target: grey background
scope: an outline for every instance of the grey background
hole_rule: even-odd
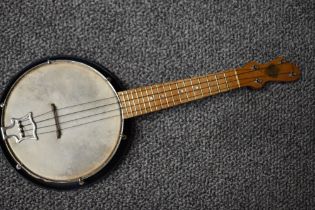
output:
[[[2,90],[12,76],[35,59],[58,54],[79,56],[103,64],[118,76],[128,88],[188,77],[242,65],[251,60],[266,62],[282,54],[286,59],[299,65],[303,75],[299,82],[284,84],[269,84],[259,91],[243,89],[134,119],[135,134],[127,154],[118,165],[96,184],[79,190],[58,192],[37,187],[19,176],[10,166],[1,152],[0,159],[0,209],[97,209],[101,208],[128,209],[315,209],[315,132],[315,76],[314,65],[315,5],[314,1],[145,1],[107,1],[101,0],[79,1],[18,1],[0,0],[0,65]]]

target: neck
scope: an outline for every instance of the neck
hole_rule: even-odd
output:
[[[168,108],[203,98],[243,87],[251,87],[257,89],[261,87],[266,81],[289,81],[296,80],[299,76],[300,72],[298,71],[297,67],[289,63],[284,63],[280,57],[266,64],[258,64],[255,62],[248,63],[244,67],[196,77],[164,83],[141,87],[124,91],[118,93],[120,100],[124,119],[125,119]]]

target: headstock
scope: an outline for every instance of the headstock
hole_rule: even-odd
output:
[[[285,82],[294,81],[299,79],[301,75],[299,68],[295,65],[291,63],[284,61],[282,57],[278,57],[268,63],[260,64],[255,61],[245,64],[242,68],[238,69],[238,75],[240,82],[242,86],[248,86],[257,89],[261,88],[267,82],[272,81],[281,82]]]

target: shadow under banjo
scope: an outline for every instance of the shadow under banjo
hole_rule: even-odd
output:
[[[282,82],[298,80],[301,72],[294,64],[286,62],[280,57],[268,63],[262,64],[251,62],[240,68],[232,69],[212,74],[143,87],[122,91],[118,90],[115,77],[107,70],[95,64],[78,59],[66,57],[55,57],[37,62],[25,68],[8,87],[1,98],[1,145],[8,159],[20,173],[33,181],[50,187],[63,188],[81,186],[97,177],[113,157],[124,137],[124,120],[129,118],[164,109],[224,92],[244,87],[259,89],[268,81],[277,81]]]

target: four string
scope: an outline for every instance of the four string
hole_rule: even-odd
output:
[[[82,119],[107,113],[119,110],[130,107],[135,106],[130,104],[129,106],[121,106],[121,108],[109,110],[78,118],[73,119],[66,121],[60,122],[60,125],[75,121]],[[120,112],[119,114],[114,115],[92,121],[86,122],[80,124],[72,125],[74,126],[63,127],[62,130],[63,130],[84,125],[115,117],[120,116],[121,116]],[[107,106],[117,104],[117,102],[114,103],[108,104],[107,104],[100,106],[83,110],[78,111],[58,116],[60,117],[70,115],[90,110],[96,109]],[[87,102],[75,105],[59,108],[58,110],[79,106],[86,104],[90,104],[95,102],[107,100],[112,98],[116,98],[116,96],[112,96],[114,97],[109,97],[104,99],[94,100],[96,101]],[[51,124],[36,128],[39,130],[45,128],[53,127],[57,124],[53,123],[55,124]],[[241,79],[243,80],[250,80],[250,82],[242,84],[244,85],[249,84],[252,82],[254,82],[250,79],[256,78],[254,77],[250,77],[246,78]],[[40,132],[37,134],[42,134],[56,132],[56,130],[49,130],[51,131]],[[35,116],[34,118],[38,118],[39,117],[47,114],[51,112],[51,111]],[[48,121],[54,118],[49,118],[36,122],[38,123]],[[158,106],[165,105],[167,104],[165,103],[161,103],[158,105],[152,106],[151,109]],[[195,95],[201,98],[205,95],[201,92],[201,94]],[[132,100],[145,97],[149,97],[151,95],[142,96],[142,97],[135,98]],[[222,84],[225,84],[226,80],[224,83],[219,83],[216,85],[211,86],[215,87]],[[252,71],[247,71],[239,74],[238,75],[249,73]],[[192,91],[187,91],[184,93],[191,93],[195,90],[193,88]],[[178,102],[182,102],[179,100],[174,100],[173,103]],[[282,74],[287,74],[290,72],[285,72],[283,73],[279,73]],[[29,130],[24,130],[26,131],[30,131],[33,129],[27,129]],[[187,88],[185,87],[181,87],[183,88],[178,88],[180,89]],[[149,103],[147,102],[143,102],[142,104]],[[136,110],[134,111],[131,109],[132,112],[136,112]],[[207,87],[205,88],[200,88],[205,90]],[[126,100],[130,102],[131,99]],[[30,125],[25,125],[25,127],[29,126]],[[175,91],[173,90],[167,90],[170,91]],[[233,81],[237,81],[238,80],[233,80]],[[228,76],[231,77],[233,76]],[[168,91],[163,91],[166,92]]]
[[[116,96],[113,96],[109,97],[92,101],[88,102],[80,103],[81,104],[72,105],[56,109],[59,111],[64,109],[71,108],[84,105],[87,104],[95,103],[96,102],[103,101],[116,98]],[[52,113],[52,111],[51,110],[44,113],[37,115],[33,117],[35,119],[42,116]],[[251,69],[241,69],[244,70],[249,70],[251,71],[241,72],[243,73],[238,73],[237,76],[244,74],[246,74],[252,72],[253,69],[249,68]],[[154,93],[150,94],[147,93],[147,95],[135,98],[132,99],[137,99],[154,95]],[[205,82],[199,83],[201,84],[205,84],[211,82],[215,82],[217,79],[213,80],[210,80]],[[177,83],[177,81],[172,82],[168,83],[168,85],[173,85]],[[175,91],[173,90],[165,90],[167,91],[162,91],[165,93]],[[116,101],[115,103],[105,104],[104,106],[116,104]],[[235,75],[232,75],[227,77],[226,78],[236,77],[237,78]],[[128,98],[129,99],[125,100],[123,101],[125,102],[133,100]],[[215,87],[218,85],[221,85],[226,83],[218,83]],[[199,78],[191,78],[191,80],[195,80]],[[202,77],[207,77],[212,75],[210,74],[208,75]],[[49,118],[45,120],[55,119],[53,118]],[[236,80],[231,81],[233,82],[238,81],[238,79]],[[24,126],[31,125],[29,124],[28,124]],[[121,108],[126,108],[122,106]],[[184,89],[182,88],[177,88],[180,89]],[[255,70],[256,71],[260,69]],[[233,71],[235,70],[230,70]],[[221,78],[220,80],[222,80]]]

